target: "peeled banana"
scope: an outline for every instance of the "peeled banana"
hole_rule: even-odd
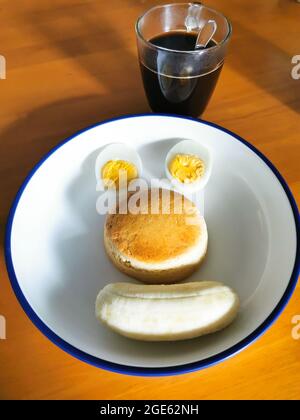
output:
[[[99,293],[96,300],[96,315],[97,319],[116,332],[130,338],[146,341],[168,341],[189,339],[217,331],[224,328],[231,323],[237,314],[239,306],[239,298],[230,288],[218,282],[208,281],[166,285],[143,285],[127,283],[115,283],[105,286]]]

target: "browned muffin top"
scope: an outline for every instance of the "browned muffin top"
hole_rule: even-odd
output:
[[[177,192],[159,189],[152,190],[152,194],[149,189],[144,191],[140,194],[140,200],[137,201],[134,195],[129,196],[127,202],[129,207],[138,203],[137,213],[133,214],[129,212],[126,214],[111,214],[107,216],[105,226],[105,234],[107,239],[118,251],[126,256],[142,261],[150,263],[161,262],[179,256],[187,251],[197,243],[201,234],[199,211],[193,203],[182,195]],[[166,198],[169,194],[169,200]]]

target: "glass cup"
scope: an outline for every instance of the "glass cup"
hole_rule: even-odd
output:
[[[144,87],[149,104],[152,110],[159,113],[172,113],[197,117],[203,113],[213,92],[223,65],[228,44],[231,37],[231,25],[227,18],[220,13],[199,3],[176,3],[154,7],[144,13],[136,22],[136,31],[139,60]],[[205,49],[194,49],[197,35],[199,31],[210,18],[216,22],[217,28],[212,40]]]

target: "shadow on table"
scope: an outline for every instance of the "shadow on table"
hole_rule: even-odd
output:
[[[127,19],[125,30],[117,30],[118,24],[113,21],[116,12],[112,9],[111,14],[105,15],[100,1],[99,5],[86,3],[82,4],[65,6],[61,8],[55,8],[48,10],[36,10],[24,15],[24,19],[32,25],[46,41],[47,45],[53,46],[62,52],[64,57],[72,59],[75,65],[81,67],[92,77],[110,90],[117,97],[123,89],[131,85],[134,90],[139,90],[142,94],[142,82],[137,85],[140,75],[137,54],[133,54],[128,47],[134,39],[134,25],[137,15]],[[129,34],[131,40],[127,39]]]
[[[291,75],[292,66],[291,61],[292,57],[284,51],[268,40],[249,30],[238,22],[233,20],[232,22],[233,28],[233,38],[229,48],[230,53],[227,64],[242,75],[246,77],[270,95],[277,98],[282,103],[298,113],[300,112],[300,89],[295,84],[300,82],[293,79]]]
[[[61,11],[56,9],[51,11],[51,19],[48,12],[39,12],[38,20],[34,14],[27,17],[47,40],[62,51],[66,57],[70,57],[93,77],[111,90],[113,94],[118,96],[124,87],[130,85],[136,90],[136,79],[140,77],[139,73],[137,56],[128,49],[128,36],[132,36],[130,31],[134,32],[134,20],[128,22],[128,28],[119,32],[113,26],[111,20],[100,13],[101,9],[89,7],[85,7],[81,15],[69,9],[68,24],[64,26],[64,35],[62,40],[58,36],[57,23],[61,18]],[[291,75],[292,65],[291,61],[292,57],[273,43],[247,28],[238,21],[233,20],[233,39],[230,46],[230,54],[227,64],[252,81],[259,87],[296,112],[300,112],[300,89],[296,89],[296,82]],[[142,82],[139,87],[142,94]]]

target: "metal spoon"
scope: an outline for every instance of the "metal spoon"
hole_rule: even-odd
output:
[[[206,47],[216,32],[217,26],[216,22],[213,20],[208,20],[201,29],[198,34],[197,39],[195,45],[195,49],[206,48]]]

